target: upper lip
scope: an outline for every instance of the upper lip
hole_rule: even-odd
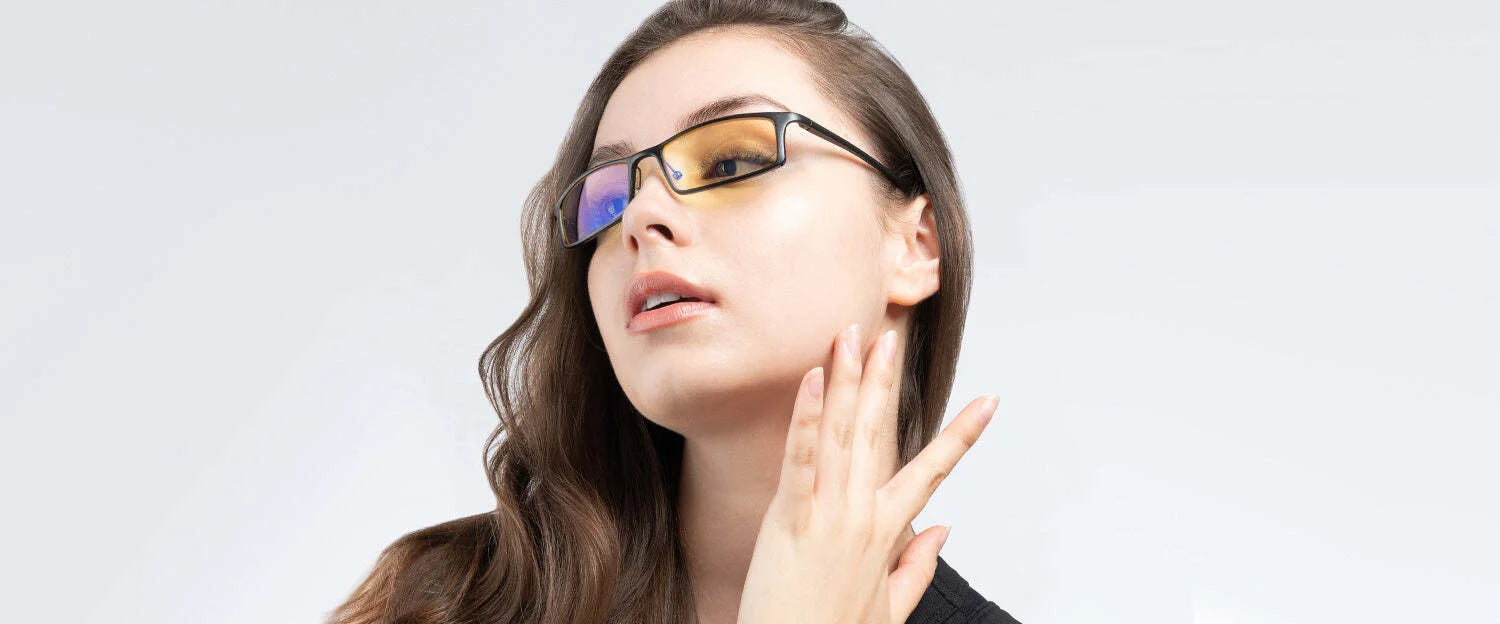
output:
[[[717,301],[714,293],[708,289],[667,271],[656,270],[635,275],[630,281],[627,287],[625,297],[627,313],[631,317],[637,314],[650,295],[662,293],[674,293],[708,302]]]

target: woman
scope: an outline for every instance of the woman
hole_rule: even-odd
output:
[[[520,318],[483,353],[479,370],[501,422],[487,441],[485,459],[498,508],[406,534],[383,551],[372,573],[331,616],[329,622],[1015,622],[937,557],[946,528],[913,532],[909,523],[987,423],[995,398],[975,399],[939,432],[956,365],[970,284],[970,240],[958,183],[942,133],[918,91],[896,62],[827,1],[671,1],[652,15],[612,54],[586,94],[552,168],[527,197],[523,221],[531,300]]]

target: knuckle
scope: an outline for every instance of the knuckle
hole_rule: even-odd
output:
[[[888,391],[893,387],[895,379],[894,373],[889,367],[882,366],[867,369],[868,374],[861,380],[866,392],[874,390]]]
[[[811,526],[808,518],[794,514],[784,514],[778,515],[780,527],[785,531],[790,534],[798,536],[805,535],[811,531]]]
[[[849,448],[854,431],[852,425],[848,423],[840,423],[835,430],[836,441],[839,447],[845,449]]]
[[[813,467],[816,463],[816,447],[806,446],[797,448],[791,457],[793,465],[804,468]]]
[[[880,448],[880,443],[884,436],[878,426],[865,429],[863,437],[869,448]]]
[[[959,441],[965,450],[972,448],[978,441],[980,432],[976,430],[966,430],[959,433],[958,438]]]
[[[946,477],[948,475],[948,471],[940,469],[933,472],[928,484],[928,491],[935,491],[940,484]]]

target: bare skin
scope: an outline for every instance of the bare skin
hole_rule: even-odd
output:
[[[654,160],[644,161],[642,185],[618,224],[599,234],[588,272],[588,293],[616,376],[632,404],[648,419],[686,438],[677,513],[701,623],[737,622],[762,528],[782,486],[783,465],[799,395],[809,369],[837,372],[833,339],[854,322],[865,328],[857,343],[866,354],[884,330],[896,330],[895,359],[900,363],[913,307],[938,290],[939,241],[926,194],[893,205],[876,194],[880,175],[859,159],[796,126],[787,129],[788,163],[751,185],[722,187],[734,195],[733,209],[703,209],[693,196],[672,193]],[[805,61],[765,37],[745,30],[722,30],[691,35],[657,52],[631,71],[610,97],[595,137],[595,147],[623,140],[638,150],[676,134],[680,117],[704,104],[729,95],[761,94],[814,119],[864,148],[872,144],[840,110],[818,92]],[[689,321],[643,333],[629,332],[622,294],[634,274],[664,269],[713,290],[719,296],[712,312]],[[883,485],[897,473],[894,432],[899,387],[892,386],[868,417],[891,443],[871,449],[865,465],[869,482]],[[907,517],[882,555],[888,572],[909,545],[917,543]],[[837,559],[793,560],[778,554],[772,566],[791,565],[810,572],[848,563]],[[757,103],[720,114],[779,108]],[[841,382],[830,376],[829,393]],[[906,512],[891,506],[895,518]]]
[[[905,622],[934,576],[937,555],[947,536],[947,529],[935,526],[908,540],[909,524],[965,453],[975,444],[996,408],[995,396],[975,399],[907,465],[887,480],[880,457],[895,450],[895,414],[887,408],[896,377],[894,330],[888,333],[863,357],[856,324],[838,338],[825,393],[823,367],[810,370],[798,392],[776,492],[764,519],[754,549],[737,620],[741,624],[804,621],[810,622],[883,624]],[[900,553],[893,569],[889,560],[892,553]]]

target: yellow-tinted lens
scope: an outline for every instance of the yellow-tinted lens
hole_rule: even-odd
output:
[[[672,185],[679,191],[689,190],[715,183],[744,176],[774,165],[778,159],[775,121],[767,118],[749,117],[726,120],[707,124],[673,140],[663,147],[664,162]]]

